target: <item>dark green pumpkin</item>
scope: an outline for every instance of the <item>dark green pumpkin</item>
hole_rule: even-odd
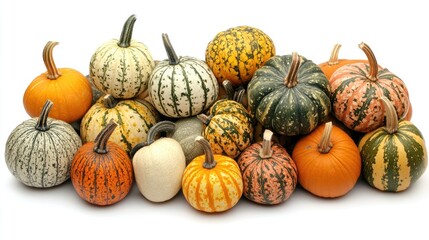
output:
[[[249,106],[252,116],[266,128],[270,129],[279,134],[290,136],[306,134],[310,132],[321,123],[326,120],[331,108],[329,83],[323,72],[317,64],[295,53],[291,55],[275,56],[267,61],[264,66],[258,69],[255,73],[247,88]]]

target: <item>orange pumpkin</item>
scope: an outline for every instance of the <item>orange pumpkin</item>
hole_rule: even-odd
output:
[[[49,41],[45,46],[43,53],[43,60],[48,72],[43,73],[34,79],[27,88],[24,94],[23,103],[26,111],[31,117],[35,117],[39,115],[45,102],[49,99],[55,104],[50,113],[50,117],[70,123],[80,120],[89,108],[90,108],[92,99],[92,91],[91,86],[85,76],[76,70],[69,68],[56,68],[52,54],[53,48],[59,43]]]
[[[339,68],[345,65],[355,63],[365,63],[369,62],[367,60],[351,59],[339,59],[339,51],[342,45],[337,43],[334,47],[331,53],[331,55],[328,61],[326,62],[320,63],[319,66],[326,76],[328,80],[329,80],[334,72]]]
[[[74,188],[79,196],[86,201],[92,204],[102,206],[115,204],[127,196],[132,186],[134,178],[132,163],[128,155],[118,144],[108,141],[111,135],[117,126],[114,121],[110,121],[108,125],[99,133],[94,142],[89,142],[83,145],[76,153],[72,163],[70,176]]]
[[[332,125],[332,121],[323,125],[319,125],[314,131],[300,139],[293,150],[292,157],[298,169],[298,182],[302,187],[316,196],[328,198],[340,197],[348,193],[355,185],[360,175],[361,169],[361,160],[359,150],[357,146],[349,135],[336,126]]]

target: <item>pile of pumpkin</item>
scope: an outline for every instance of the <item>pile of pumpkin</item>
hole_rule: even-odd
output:
[[[276,55],[273,41],[262,30],[247,26],[234,27],[219,33],[208,43],[205,61],[192,57],[177,57],[167,34],[161,35],[169,59],[155,62],[145,44],[131,39],[136,16],[132,15],[125,22],[120,39],[108,41],[98,48],[91,58],[89,76],[85,76],[73,69],[56,68],[52,54],[56,42],[47,42],[42,56],[48,71],[33,80],[24,93],[24,106],[31,118],[16,127],[8,138],[5,155],[7,165],[12,174],[24,184],[35,188],[48,188],[61,184],[70,178],[74,188],[80,197],[94,205],[111,205],[125,198],[135,181],[141,194],[151,202],[164,202],[170,200],[181,190],[188,203],[196,209],[206,212],[221,212],[232,208],[242,196],[256,203],[269,205],[280,204],[289,198],[299,184],[310,193],[323,198],[341,197],[352,189],[361,175],[369,185],[382,191],[404,191],[423,174],[427,165],[427,154],[424,140],[419,130],[410,122],[412,110],[408,91],[403,81],[388,70],[379,66],[371,49],[364,43],[358,45],[366,55],[366,60],[337,59],[340,45],[336,45],[328,62],[316,64],[295,52],[289,55]]]

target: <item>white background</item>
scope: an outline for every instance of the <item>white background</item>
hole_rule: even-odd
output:
[[[139,239],[175,237],[190,239],[274,238],[285,239],[305,239],[311,238],[334,239],[360,239],[364,237],[371,239],[407,239],[426,236],[429,213],[429,172],[425,173],[416,184],[403,193],[384,193],[371,188],[361,180],[348,195],[337,199],[323,199],[315,197],[299,187],[287,202],[277,206],[260,206],[243,199],[231,210],[221,214],[204,214],[191,208],[180,193],[170,201],[160,204],[151,203],[142,197],[135,185],[131,192],[123,201],[108,207],[94,207],[78,197],[69,181],[55,188],[42,190],[25,187],[10,174],[4,161],[4,148],[7,137],[18,124],[29,118],[23,107],[22,96],[29,83],[37,76],[46,70],[42,60],[42,50],[48,40],[60,42],[53,52],[57,67],[71,67],[87,75],[90,57],[98,46],[109,39],[119,37],[124,22],[132,13],[137,15],[133,37],[147,45],[155,59],[160,60],[167,58],[161,40],[161,33],[168,33],[178,55],[187,55],[203,59],[206,46],[216,33],[238,25],[249,25],[261,29],[271,37],[279,55],[290,54],[293,50],[317,63],[327,61],[334,43],[342,43],[340,58],[366,58],[357,45],[364,40],[372,49],[380,65],[387,68],[404,80],[409,89],[414,110],[412,122],[429,138],[429,129],[426,118],[427,106],[429,40],[428,31],[429,16],[424,1],[332,1],[328,0],[320,1],[243,1],[224,0],[208,1],[148,1],[144,0],[134,1],[119,0],[115,1],[25,1],[16,0],[0,2],[0,47],[0,95],[1,99],[0,138],[0,239],[95,239],[134,238]]]

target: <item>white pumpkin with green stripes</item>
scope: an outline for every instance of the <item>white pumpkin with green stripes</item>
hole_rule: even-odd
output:
[[[19,181],[28,186],[38,188],[47,188],[59,185],[69,179],[70,175],[71,163],[76,152],[82,144],[81,139],[71,125],[61,120],[54,119],[48,117],[49,112],[53,104],[49,99],[45,104],[39,117],[34,118],[24,121],[14,129],[7,139],[5,153],[5,158],[7,166],[10,171]]]
[[[149,94],[155,107],[162,115],[173,118],[180,118],[194,116],[209,108],[217,98],[219,87],[216,79],[212,71],[205,62],[196,58],[186,56],[178,58],[166,34],[161,35],[168,55],[168,59],[159,62],[153,71],[149,81]]]
[[[110,94],[116,98],[125,99],[132,98],[140,94],[146,90],[148,86],[148,81],[151,73],[155,65],[153,58],[146,45],[141,42],[131,39],[134,24],[136,20],[135,15],[131,15],[124,25],[120,39],[112,39],[99,46],[91,58],[90,65],[90,77],[93,81],[96,87],[106,94]]]

